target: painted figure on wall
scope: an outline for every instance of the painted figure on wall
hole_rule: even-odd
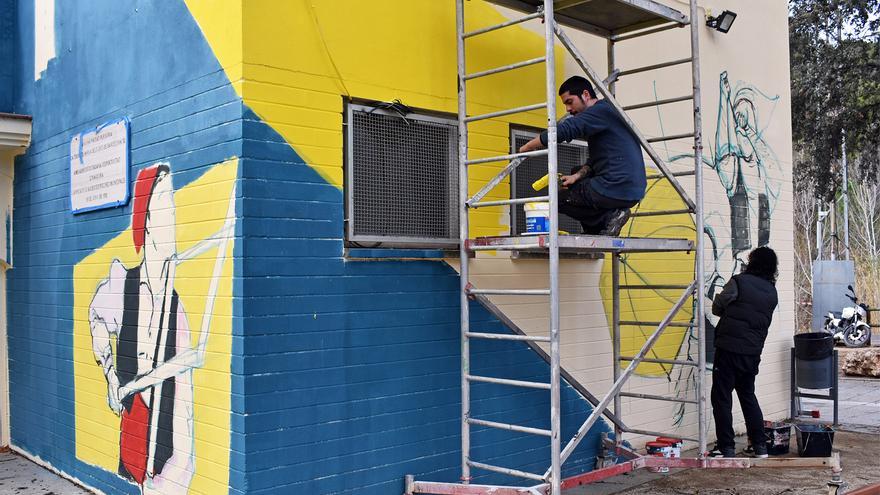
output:
[[[763,136],[779,96],[768,96],[753,86],[739,83],[732,87],[727,72],[721,72],[719,79],[719,104],[714,149],[709,160],[702,158],[715,172],[727,195],[730,208],[729,212],[730,244],[726,246],[718,246],[715,221],[707,221],[706,234],[713,247],[713,268],[707,291],[707,298],[711,300],[729,278],[740,272],[744,264],[743,254],[754,248],[769,245],[772,215],[780,194],[782,179],[782,169],[774,152]],[[766,103],[770,104],[770,116],[765,116],[762,128],[760,109]],[[712,316],[709,322],[710,334],[717,320]]]
[[[89,309],[89,321],[94,357],[102,369],[107,382],[107,406],[120,417],[118,474],[140,485],[142,493],[186,493],[194,475],[193,371],[203,365],[213,300],[231,226],[230,212],[221,232],[182,253],[177,253],[175,206],[170,166],[165,162],[140,170],[134,185],[131,232],[135,251],[142,256],[138,265],[127,269],[119,259],[112,260],[108,277],[99,283]],[[217,259],[197,345],[193,348],[187,314],[175,289],[175,275],[178,264],[215,246],[219,247]]]

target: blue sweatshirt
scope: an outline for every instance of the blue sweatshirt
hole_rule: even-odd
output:
[[[559,142],[568,142],[579,138],[587,140],[588,145],[591,185],[594,190],[605,197],[621,200],[640,200],[645,196],[646,182],[645,168],[639,143],[611,105],[606,100],[599,100],[595,105],[558,124],[557,137]],[[539,137],[543,145],[547,146],[547,131],[543,131]]]

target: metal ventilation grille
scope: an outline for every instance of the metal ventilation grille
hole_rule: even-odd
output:
[[[515,169],[511,178],[511,193],[516,198],[530,197],[547,195],[548,191],[546,187],[540,191],[534,191],[531,186],[532,183],[548,173],[547,156],[529,157]],[[572,168],[586,163],[589,155],[587,147],[585,143],[572,142],[558,145],[558,170],[564,174],[569,174]],[[511,224],[514,230],[512,234],[517,235],[526,231],[523,205],[516,205],[511,210]],[[579,234],[583,231],[579,222],[564,214],[559,214],[560,229],[573,234]],[[537,133],[517,130],[512,132],[512,142],[515,150],[536,136]]]
[[[399,115],[357,105],[351,105],[349,137],[349,241],[417,243],[422,240],[438,243],[457,243],[459,224],[457,203],[458,191],[458,130],[456,122],[433,117],[408,115],[405,119]]]

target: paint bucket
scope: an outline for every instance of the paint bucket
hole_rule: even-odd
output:
[[[783,455],[788,454],[790,448],[791,428],[791,424],[778,422],[764,421],[764,427],[765,435],[767,439],[767,444],[768,454],[773,455]]]
[[[524,208],[526,219],[526,234],[540,234],[549,232],[549,203],[545,202],[532,202],[524,204]]]
[[[672,445],[666,442],[656,441],[646,442],[646,451],[649,456],[664,457],[670,457]],[[669,473],[669,468],[665,466],[661,466],[659,467],[655,467],[649,468],[649,471],[657,473]]]
[[[799,424],[795,426],[797,437],[798,455],[802,457],[829,457],[832,451],[834,434],[834,429],[829,425]]]
[[[656,440],[658,442],[662,442],[668,444],[670,448],[666,457],[675,458],[681,458],[681,451],[683,444],[682,440],[677,438],[669,437],[657,437]]]

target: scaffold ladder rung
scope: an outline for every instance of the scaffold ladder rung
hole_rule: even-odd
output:
[[[689,209],[676,209],[672,210],[643,211],[632,212],[631,217],[639,217],[660,216],[682,214],[690,214],[694,212]]]
[[[524,158],[541,156],[545,156],[549,154],[549,150],[547,149],[533,151],[520,153],[515,153],[476,159],[471,159],[463,161],[467,165],[472,165],[503,161],[508,161],[513,159],[522,157]]]
[[[646,430],[627,428],[625,432],[634,434],[651,436],[656,437],[669,437],[671,433],[667,432],[661,432]],[[674,437],[682,440],[694,442],[698,443],[699,439],[681,435],[673,434]]]
[[[546,102],[517,107],[479,115],[472,116],[465,119],[466,123],[493,118],[541,109],[546,107]]]
[[[469,332],[465,335],[469,338],[474,338],[494,340],[524,341],[531,342],[550,342],[550,338],[548,337],[523,335],[509,334],[485,333],[475,332]]]
[[[652,358],[642,358],[641,362],[649,363],[662,364],[678,365],[691,366],[696,366],[700,365],[697,362],[689,360],[676,360],[672,359]],[[631,356],[621,356],[617,359],[620,361],[633,361],[635,358]]]
[[[693,95],[685,95],[678,97],[663,99],[625,106],[621,107],[626,111],[658,106],[663,105],[679,102],[693,100]],[[648,142],[653,142],[650,138]]]
[[[535,296],[541,296],[550,295],[550,289],[497,289],[493,288],[487,289],[479,289],[473,288],[468,291],[469,294],[478,295],[476,294],[491,295],[512,295]]]
[[[651,143],[661,142],[674,140],[694,137],[694,133],[685,133],[662,136],[647,139],[648,142]]]
[[[547,59],[543,56],[506,65],[465,75],[463,80],[471,80],[491,75],[537,64],[542,63]]]
[[[544,477],[540,475],[519,470],[497,466],[489,464],[472,461],[467,461],[467,464],[472,467],[481,469],[500,473],[537,481],[545,481]]]
[[[626,392],[620,392],[619,396],[626,397],[644,399],[662,401],[696,404],[699,403],[695,400],[683,398],[679,398],[657,395]]]
[[[537,12],[499,24],[479,29],[465,33],[461,36],[465,39],[482,34],[488,33],[496,30],[515,25],[534,19],[543,17],[543,12]]]
[[[521,387],[525,388],[544,389],[549,390],[552,386],[548,383],[536,382],[520,380],[507,379],[474,375],[467,375],[466,378],[469,381]]]
[[[692,176],[696,173],[692,170],[688,171],[683,171],[675,172],[671,173],[672,176],[677,177],[688,176]],[[646,177],[647,180],[665,179],[669,178],[663,174],[651,174]]]
[[[610,41],[615,42],[625,41],[665,31],[672,29],[684,27],[687,24],[671,23],[652,29],[644,30],[628,34],[614,35],[610,37]]]
[[[532,249],[539,249],[547,247],[539,243],[516,244],[504,245],[475,245],[471,243],[468,248],[473,251],[512,251]]]
[[[656,327],[661,323],[653,321],[623,320],[618,322],[620,326],[637,326]],[[673,327],[686,328],[691,328],[696,326],[689,323],[674,322],[670,322],[667,326]]]
[[[691,57],[684,58],[666,62],[619,71],[618,75],[620,77],[639,73],[673,66],[692,62],[693,58]]]
[[[532,202],[544,202],[549,201],[549,196],[540,196],[536,197],[518,198],[503,200],[498,200],[478,202],[467,205],[471,208],[478,208],[482,207],[506,205],[522,204]]]
[[[542,436],[551,436],[551,430],[534,428],[505,423],[472,418],[468,418],[468,424],[483,426],[499,429]]]
[[[689,287],[689,285],[681,284],[637,284],[639,285],[631,284],[624,284],[619,286],[619,290],[663,290],[670,289],[681,290],[685,289]]]

